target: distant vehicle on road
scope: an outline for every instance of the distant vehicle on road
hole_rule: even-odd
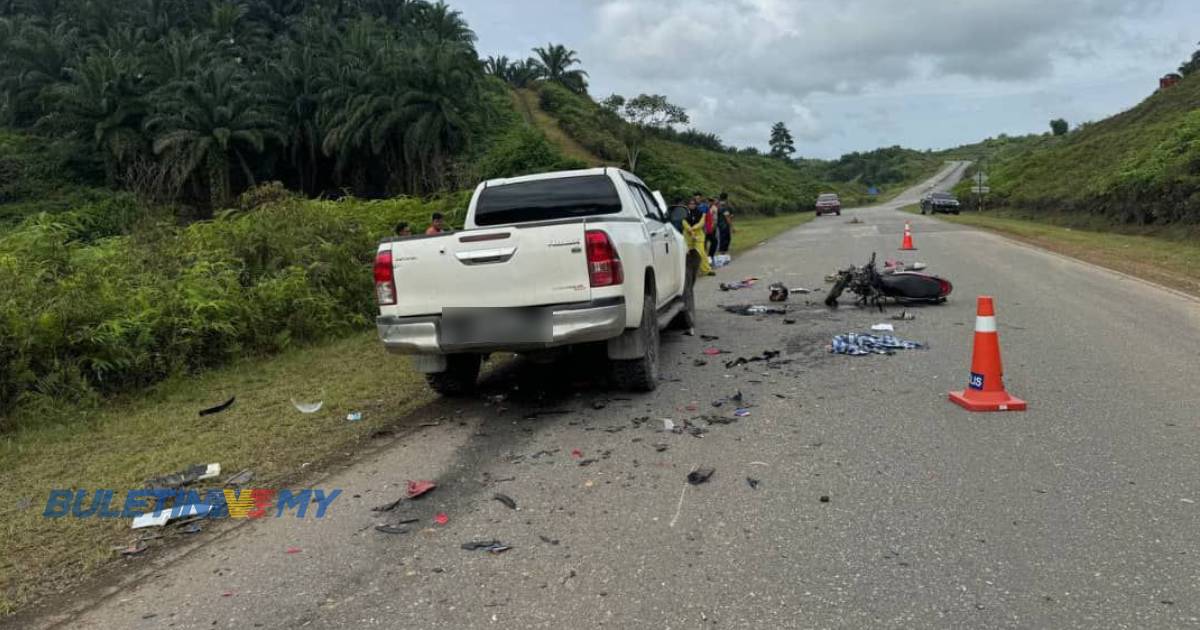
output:
[[[921,213],[925,214],[948,213],[958,215],[961,209],[960,203],[953,194],[944,192],[936,192],[926,195],[921,201]]]
[[[430,387],[444,395],[460,395],[474,389],[483,358],[494,352],[516,352],[548,359],[568,345],[604,344],[617,386],[645,392],[656,388],[659,377],[659,331],[669,325],[690,330],[695,312],[694,285],[700,255],[687,247],[682,234],[671,224],[663,198],[631,173],[610,167],[486,181],[477,187],[468,207],[464,230],[450,234],[390,238],[380,243],[375,264],[375,285],[380,314],[376,320],[379,336],[389,352],[412,355],[415,368],[425,374]]]
[[[815,206],[816,215],[820,216],[824,214],[835,214],[840,216],[841,212],[841,204],[838,195],[834,193],[819,194]]]

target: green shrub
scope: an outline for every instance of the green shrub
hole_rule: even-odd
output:
[[[178,227],[170,223],[145,224],[132,234],[88,242],[78,238],[82,228],[69,220],[73,215],[38,215],[0,237],[0,426],[35,421],[36,411],[65,401],[82,402],[148,385],[170,376],[215,366],[249,354],[264,354],[340,335],[369,326],[375,313],[370,270],[379,237],[388,235],[399,220],[421,225],[434,210],[446,213],[452,224],[461,224],[467,201],[462,193],[422,201],[415,199],[312,201],[283,198],[240,216]]]

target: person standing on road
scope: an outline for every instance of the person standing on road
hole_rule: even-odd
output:
[[[731,244],[731,238],[734,231],[733,222],[733,209],[730,203],[729,205],[727,193],[722,192],[720,195],[717,222],[717,228],[719,240],[718,254],[728,254]]]
[[[683,231],[686,243],[690,250],[694,250],[700,258],[699,274],[709,276],[716,275],[710,264],[705,248],[704,215],[700,211],[696,201],[692,200],[687,204],[688,212],[685,218]]]
[[[716,256],[716,238],[718,238],[718,233],[716,233],[716,199],[710,197],[700,204],[700,210],[704,215],[704,248],[708,253],[709,258]]]

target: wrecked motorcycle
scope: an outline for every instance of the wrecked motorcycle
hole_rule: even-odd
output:
[[[885,301],[890,299],[900,303],[921,303],[940,304],[945,302],[954,288],[948,280],[933,275],[911,271],[897,271],[881,274],[876,267],[876,255],[872,254],[870,262],[862,267],[853,266],[836,274],[836,280],[825,301],[827,307],[834,308],[838,306],[838,299],[846,289],[858,296],[857,304],[861,306],[872,305],[882,309]]]

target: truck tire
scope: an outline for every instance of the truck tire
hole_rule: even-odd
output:
[[[447,368],[445,372],[426,374],[426,380],[431,389],[444,397],[458,397],[472,393],[476,387],[482,361],[482,356],[475,354],[459,354],[446,356]]]
[[[657,322],[655,293],[651,289],[644,297],[643,311],[638,333],[643,336],[645,351],[642,357],[630,360],[611,360],[612,378],[618,389],[641,392],[649,392],[657,389],[659,366],[658,361],[660,336]]]
[[[683,308],[672,321],[671,328],[677,330],[689,331],[695,328],[695,312],[696,314],[694,287],[698,274],[700,263],[699,256],[693,252],[688,255],[686,262],[685,284],[682,296]]]

